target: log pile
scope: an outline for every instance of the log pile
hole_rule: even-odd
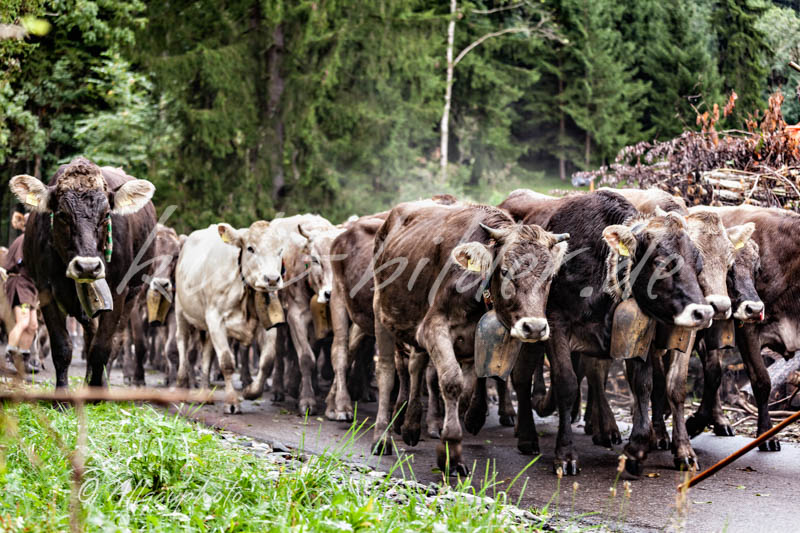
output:
[[[775,93],[770,97],[768,109],[762,113],[754,113],[746,122],[746,130],[717,131],[716,126],[720,119],[720,108],[715,105],[711,112],[698,114],[697,121],[701,131],[688,131],[669,141],[644,142],[624,148],[618,155],[614,164],[593,171],[576,173],[572,182],[592,182],[597,185],[660,188],[684,199],[688,205],[739,205],[744,203],[769,207],[780,207],[800,212],[800,126],[787,126],[781,112],[783,94]],[[731,114],[737,97],[733,92],[722,112],[723,117]]]

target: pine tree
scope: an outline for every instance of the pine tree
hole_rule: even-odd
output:
[[[741,121],[750,113],[763,109],[764,105],[763,95],[766,87],[767,77],[767,68],[766,59],[768,48],[765,35],[758,25],[758,20],[767,11],[767,5],[760,0],[721,0],[714,13],[714,24],[718,29],[717,33],[719,50],[719,71],[723,79],[725,92],[734,91],[739,95],[735,110],[735,120]]]

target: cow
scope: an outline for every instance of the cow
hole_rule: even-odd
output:
[[[285,312],[290,338],[298,357],[301,377],[299,396],[299,409],[301,413],[316,414],[316,403],[314,381],[316,377],[316,361],[309,337],[314,333],[310,305],[312,297],[320,304],[327,304],[331,296],[332,284],[332,274],[329,247],[334,238],[342,231],[321,216],[307,214],[275,219],[269,225],[282,235],[284,240],[282,256],[286,283],[279,296]],[[276,357],[281,358],[287,357],[285,353],[269,353],[259,360],[259,371],[254,382],[245,391],[245,398],[252,398],[260,395],[271,368],[270,362]],[[309,242],[312,235],[314,242]]]
[[[759,436],[772,427],[769,411],[769,397],[771,390],[771,382],[760,349],[767,347],[787,358],[793,357],[795,351],[800,350],[800,296],[798,290],[800,275],[800,215],[784,210],[743,205],[738,207],[722,207],[716,208],[726,226],[740,225],[752,222],[755,226],[752,237],[758,247],[760,265],[756,271],[755,288],[764,306],[762,319],[755,322],[741,322],[739,327],[735,328],[736,344],[751,382],[758,409],[757,431]],[[774,437],[760,444],[759,449],[763,451],[780,451],[780,442],[778,438]]]
[[[112,345],[112,339],[120,324],[126,323],[133,302],[150,270],[149,261],[154,251],[150,243],[156,222],[152,198],[155,188],[149,181],[133,178],[118,168],[100,167],[86,158],[78,157],[59,168],[47,186],[37,179],[27,175],[14,176],[10,183],[11,191],[33,211],[27,221],[23,253],[39,292],[42,312],[49,335],[57,388],[68,387],[68,371],[72,355],[71,340],[66,328],[66,315],[76,317],[83,327],[87,353],[86,383],[91,386],[106,386],[107,364]],[[77,283],[97,282],[105,279],[112,291],[110,311],[101,313],[97,324],[85,312],[79,300]]]
[[[335,238],[330,248],[330,253],[340,259],[332,262],[333,278],[333,288],[330,301],[331,321],[334,337],[331,353],[331,357],[334,371],[334,380],[326,400],[326,418],[333,420],[353,420],[353,407],[347,384],[347,371],[352,362],[350,345],[366,341],[365,337],[374,338],[374,316],[372,306],[372,260],[374,237],[388,215],[388,212],[372,215],[364,216],[347,224],[345,230]]]
[[[515,341],[536,342],[547,339],[550,331],[544,312],[550,281],[560,265],[566,250],[567,234],[552,234],[535,225],[516,225],[506,211],[494,207],[479,205],[423,206],[408,203],[394,207],[374,237],[374,288],[373,307],[378,360],[376,369],[379,392],[378,413],[376,417],[374,451],[379,454],[390,450],[387,441],[390,396],[394,380],[394,354],[397,343],[402,342],[428,354],[436,370],[445,408],[444,420],[436,462],[444,472],[466,474],[468,470],[461,451],[462,432],[459,417],[459,402],[465,382],[457,358],[473,357],[475,329],[490,300],[500,321]],[[481,298],[486,290],[489,296]]]
[[[190,234],[180,252],[175,273],[175,295],[176,333],[179,361],[177,384],[181,387],[188,387],[191,371],[188,359],[191,338],[196,331],[207,332],[202,351],[202,385],[208,387],[212,352],[216,352],[219,365],[225,381],[225,412],[233,414],[241,412],[239,399],[233,387],[234,358],[229,343],[230,337],[249,346],[263,329],[264,322],[258,313],[259,299],[277,298],[277,291],[283,287],[282,266],[282,254],[286,245],[285,236],[265,221],[256,221],[248,228],[236,229],[226,223],[214,224]],[[259,344],[266,349],[267,342]]]
[[[734,431],[722,409],[718,392],[722,379],[720,355],[717,349],[720,343],[705,334],[707,330],[703,330],[698,334],[697,350],[703,363],[703,390],[700,406],[686,421],[687,431],[690,437],[696,437],[710,424],[716,436],[734,436]],[[749,323],[757,323],[763,319],[764,304],[761,300],[755,288],[756,276],[760,266],[759,250],[758,245],[754,240],[750,239],[736,248],[733,267],[728,272],[728,292],[731,297],[733,313],[732,319],[736,324]],[[751,234],[755,229],[755,225],[751,223],[742,224]]]
[[[658,216],[644,216],[622,196],[610,191],[598,191],[593,193],[554,200],[516,197],[512,212],[526,224],[537,224],[552,232],[569,232],[571,236],[569,256],[553,281],[546,311],[552,330],[545,349],[550,362],[553,397],[559,413],[559,422],[554,469],[568,475],[579,473],[578,457],[573,445],[570,421],[572,408],[577,397],[578,384],[571,357],[575,353],[605,359],[610,357],[610,340],[614,310],[623,299],[633,298],[644,313],[664,324],[695,328],[708,324],[715,310],[705,302],[696,273],[702,270],[702,257],[686,232],[686,218],[676,213],[664,213]],[[635,399],[633,412],[634,426],[625,450],[631,470],[636,471],[649,450],[651,425],[648,414],[652,382],[652,363],[636,358],[626,359],[626,373]],[[520,403],[518,417],[518,446],[523,453],[538,453],[538,440],[529,406],[522,404],[530,397],[532,372],[542,359],[541,347],[524,347],[512,376]]]

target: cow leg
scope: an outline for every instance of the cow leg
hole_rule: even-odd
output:
[[[751,383],[753,393],[758,408],[757,433],[761,435],[772,427],[768,405],[771,388],[771,380],[762,356],[760,338],[754,326],[749,324],[745,324],[740,328],[736,328],[736,341],[741,353],[744,365]],[[758,445],[760,451],[780,451],[781,447],[778,438],[772,438]]]
[[[485,423],[488,411],[487,382],[487,378],[478,378],[475,372],[474,365],[469,364],[462,367],[462,376],[464,376],[465,388],[465,392],[463,402],[468,403],[468,407],[464,416],[464,426],[472,435],[477,435]]]
[[[389,411],[391,402],[391,394],[394,387],[395,373],[395,336],[380,322],[379,313],[376,311],[375,322],[376,345],[378,358],[376,366],[376,372],[378,388],[378,407],[374,432],[373,451],[374,455],[391,455],[393,451],[388,441],[388,428],[390,421]],[[375,296],[376,300],[378,293],[376,290]]]
[[[440,439],[443,422],[443,407],[438,382],[438,378],[435,367],[430,362],[425,370],[426,385],[428,394],[428,406],[426,418],[426,424],[428,431],[428,436],[436,439]]]
[[[713,424],[715,434],[719,436],[733,436],[734,432],[722,410],[719,399],[719,389],[722,379],[722,373],[719,350],[707,350],[704,342],[699,342],[697,350],[703,364],[703,390],[701,403],[696,412],[687,418],[686,423],[687,432],[692,438],[700,434],[708,426]]]
[[[576,401],[573,406],[571,414],[571,419],[572,423],[576,422],[580,419],[581,405],[581,383],[586,375],[586,371],[584,367],[584,360],[586,359],[581,353],[572,353],[571,357],[576,375],[578,385]]]
[[[146,346],[146,340],[143,322],[137,312],[130,320],[130,330],[134,346],[134,356],[135,354],[132,382],[134,386],[145,386],[145,380],[144,363],[148,353]],[[135,306],[138,299],[133,302]]]
[[[298,356],[301,376],[301,383],[299,397],[299,409],[301,414],[315,415],[316,411],[316,403],[313,383],[316,367],[315,357],[308,341],[309,325],[310,316],[301,313],[297,306],[291,308],[288,314],[288,320],[290,335]]]
[[[331,296],[330,307],[330,316],[333,332],[333,342],[331,348],[331,362],[333,369],[333,382],[326,399],[326,408],[325,415],[329,420],[348,421],[353,420],[353,404],[347,386],[347,375],[349,355],[348,351],[350,322],[344,301],[344,294],[339,290],[334,290]]]
[[[690,343],[690,348],[685,352],[672,349],[672,359],[667,375],[667,396],[671,410],[673,424],[672,439],[675,468],[693,471],[698,469],[697,457],[691,446],[689,436],[685,424],[684,409],[689,360],[691,356],[693,343]]]
[[[626,458],[625,469],[628,474],[635,476],[640,476],[642,464],[648,455],[652,428],[649,415],[649,405],[653,383],[651,357],[646,362],[637,357],[629,359],[625,360],[626,374],[633,396],[633,425],[629,441],[625,446],[625,454]]]
[[[464,380],[462,372],[454,353],[447,323],[442,319],[432,319],[422,325],[418,331],[418,338],[422,340],[437,371],[441,392],[444,399],[444,421],[441,437],[441,441],[437,449],[437,463],[442,472],[468,475],[469,470],[462,458],[462,432],[459,417],[459,401],[464,388]]]
[[[189,346],[189,342],[191,338],[192,330],[190,325],[183,315],[182,311],[176,300],[176,308],[175,312],[176,326],[176,342],[178,353],[178,369],[176,383],[177,387],[185,388],[189,388],[190,373],[192,370],[190,366],[188,356]]]
[[[248,387],[253,381],[251,374],[250,363],[250,353],[252,345],[245,345],[241,342],[238,352],[238,356],[240,380],[242,388]]]
[[[86,383],[90,386],[107,386],[108,360],[112,347],[114,335],[118,329],[119,325],[127,322],[132,302],[128,297],[128,291],[115,300],[113,310],[100,316],[97,329],[91,339],[91,344],[88,352],[86,378]],[[84,324],[85,331],[90,328],[88,324]]]
[[[272,402],[284,402],[286,395],[284,377],[287,358],[291,355],[290,351],[287,329],[288,325],[276,326],[275,351],[275,358],[274,369],[272,375]]]
[[[211,374],[214,351],[214,347],[209,335],[203,343],[201,359],[201,385],[203,389],[209,390],[211,387]]]
[[[225,402],[224,411],[228,414],[234,414],[241,413],[239,399],[233,386],[234,358],[233,354],[228,343],[228,337],[227,333],[222,325],[221,317],[216,313],[210,310],[206,314],[205,320],[209,328],[206,344],[213,344],[213,349],[216,353],[220,369],[224,377],[226,398]],[[204,381],[208,378],[206,362],[207,353],[211,351],[207,346],[204,346],[203,360],[204,372]]]
[[[554,472],[560,470],[565,475],[577,475],[579,471],[578,455],[574,448],[571,424],[571,411],[577,396],[578,383],[572,364],[568,342],[563,330],[559,328],[554,328],[553,334],[548,342],[547,353],[550,363],[552,388],[559,415],[559,426],[556,445],[554,467]]]
[[[587,356],[583,358],[583,363],[592,396],[592,439],[594,444],[609,448],[616,444],[621,444],[622,440],[613,412],[610,407],[605,391],[609,370],[613,360]]]
[[[404,421],[409,394],[409,369],[408,367],[409,355],[408,351],[402,346],[396,345],[394,353],[395,366],[399,384],[399,388],[395,402],[393,413],[393,428],[396,434],[401,434],[401,428]]]
[[[667,380],[665,367],[669,362],[669,353],[665,350],[656,350],[651,348],[649,357],[652,363],[653,371],[653,384],[651,397],[652,409],[652,420],[651,449],[666,450],[670,448],[670,437],[667,429],[665,420],[667,413]]]
[[[254,380],[242,390],[244,398],[251,400],[261,397],[268,377],[273,371],[275,364],[277,334],[278,336],[277,328],[271,328],[267,331],[260,327],[257,333],[258,342],[260,349],[258,372]]]
[[[404,421],[401,428],[402,437],[404,442],[411,446],[416,446],[420,439],[421,432],[422,406],[422,380],[429,358],[427,352],[417,349],[412,349],[409,358],[408,368],[409,374],[409,398]]]
[[[66,318],[55,303],[54,301],[40,308],[42,312],[49,336],[52,359],[55,371],[56,383],[56,387],[60,388],[68,386],[68,371],[72,357],[72,344],[70,336],[66,328]]]
[[[500,424],[507,427],[514,427],[516,423],[516,413],[513,406],[507,379],[494,378],[498,394],[498,412]]]
[[[168,318],[167,327],[167,336],[164,353],[164,357],[166,365],[166,385],[171,385],[175,383],[177,378],[177,368],[179,357],[177,347],[176,323],[173,311]]]
[[[543,364],[543,353],[541,347],[525,343],[522,348],[511,374],[512,383],[516,392],[518,404],[516,434],[518,441],[517,445],[520,452],[526,455],[539,455],[539,442],[533,415],[532,396],[531,392],[534,372],[537,366]]]

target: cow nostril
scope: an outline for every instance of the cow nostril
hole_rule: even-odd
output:
[[[698,321],[702,321],[705,317],[705,313],[704,313],[699,309],[695,309],[692,313],[692,318]]]
[[[331,291],[329,290],[325,290],[323,293],[323,294],[326,299],[330,299],[331,293]]]

